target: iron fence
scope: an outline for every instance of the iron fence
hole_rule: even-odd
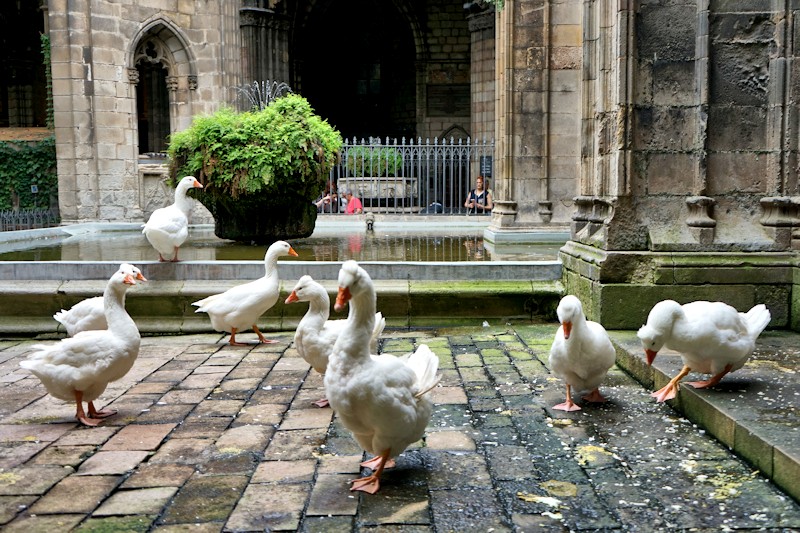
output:
[[[22,210],[6,210],[0,211],[0,231],[8,231],[32,229],[58,226],[60,222],[60,218],[58,212],[52,209],[24,209]]]
[[[487,189],[491,189],[494,148],[494,140],[450,139],[416,140],[396,140],[372,138],[368,140],[346,140],[342,148],[340,162],[331,171],[330,180],[322,197],[333,196],[333,202],[322,201],[318,205],[321,212],[343,213],[345,209],[345,192],[349,190],[360,199],[365,210],[376,213],[467,214],[464,202],[478,175],[485,176]]]

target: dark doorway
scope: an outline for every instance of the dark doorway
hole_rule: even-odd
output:
[[[145,153],[166,152],[168,138],[170,131],[169,98],[166,79],[167,73],[161,63],[140,62],[137,66],[139,73],[139,82],[136,87],[137,95],[137,111],[139,142],[139,153]]]
[[[416,130],[416,88],[415,49],[409,24],[391,2],[372,0],[352,0],[317,4],[305,27],[297,29],[294,35],[297,70],[293,87],[306,97],[319,115],[325,118],[347,138],[390,137],[414,137]]]

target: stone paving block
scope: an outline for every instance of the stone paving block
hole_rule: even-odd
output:
[[[308,517],[303,520],[303,528],[297,531],[304,533],[338,533],[348,531],[356,531],[355,521],[355,517],[347,516],[317,516],[313,517]],[[419,533],[416,531],[407,529],[404,527],[401,533]],[[385,533],[392,533],[390,529],[385,529]],[[425,529],[422,533],[429,533],[429,529]]]
[[[219,533],[223,530],[224,522],[218,522],[193,523],[179,524],[163,525],[155,527],[152,531],[155,533]]]
[[[107,426],[100,426],[89,429],[80,427],[71,430],[58,439],[57,444],[62,446],[95,445],[101,445],[120,429],[119,427]]]
[[[135,384],[126,393],[135,395],[142,394],[163,394],[168,392],[172,388],[172,384],[165,382],[143,382]]]
[[[297,383],[290,385],[283,385],[277,386],[269,384],[264,384],[259,390],[254,392],[248,403],[257,404],[286,404],[290,404],[297,394],[298,388]]]
[[[481,455],[468,455],[461,453],[455,453],[443,451],[431,451],[430,455],[432,463],[429,468],[430,470],[429,483],[431,490],[444,489],[455,487],[466,487],[485,488],[491,486],[491,479],[484,460]]]
[[[464,391],[459,387],[452,387],[438,386],[431,390],[428,396],[431,401],[435,404],[467,404],[467,397]]]
[[[190,415],[170,434],[170,439],[214,439],[221,435],[231,424],[231,420],[227,418],[215,417],[202,417]]]
[[[350,480],[354,479],[352,475],[346,474],[318,474],[312,490],[308,506],[305,512],[307,516],[332,515],[355,515],[358,508],[358,494],[350,491]]]
[[[192,438],[171,439],[160,446],[159,450],[148,460],[148,464],[184,464],[193,465],[198,464],[207,459],[210,454],[214,443],[212,439]]]
[[[234,367],[234,365],[217,365],[209,363],[198,367],[192,372],[192,377],[214,374],[223,374],[225,377]]]
[[[283,431],[277,431],[266,451],[265,457],[274,460],[295,460],[312,458],[319,448],[325,441],[326,430],[322,428],[318,429],[314,429]]]
[[[191,412],[196,408],[196,404],[172,404],[168,405],[155,405],[142,411],[134,420],[140,424],[163,424],[180,423]]]
[[[101,447],[102,451],[145,450],[155,450],[169,433],[175,428],[176,424],[172,423],[168,424],[132,424],[123,428]]]
[[[298,531],[299,521],[312,486],[305,484],[280,485],[280,490],[275,490],[273,485],[252,484],[248,486],[226,524],[226,529],[232,531]]]
[[[178,487],[153,487],[120,491],[114,494],[107,500],[94,512],[92,516],[133,515],[157,515],[177,491]]]
[[[333,411],[329,408],[315,409],[300,409],[288,412],[280,425],[280,430],[298,430],[305,429],[328,428],[333,417]]]
[[[124,482],[120,487],[126,489],[162,487],[179,487],[192,476],[195,471],[194,467],[188,465],[170,464],[162,464],[142,463]]]
[[[84,515],[76,514],[63,514],[59,515],[31,516],[25,515],[21,516],[10,523],[5,525],[3,529],[4,533],[21,533],[70,531],[80,522],[84,519]]]
[[[425,439],[427,447],[432,450],[465,451],[476,451],[475,443],[471,437],[465,432],[455,430],[453,431],[444,431],[428,432]]]
[[[264,461],[259,464],[252,478],[252,483],[309,483],[313,481],[316,464],[316,459],[310,459],[308,460],[298,460],[286,461],[282,460],[272,461]]]
[[[227,520],[243,493],[248,481],[248,476],[221,475],[223,476],[194,476],[183,486],[167,508],[161,520],[161,524],[185,524],[189,523],[223,521]]]
[[[75,426],[71,424],[0,424],[0,443],[17,442],[51,442],[55,441]]]
[[[184,379],[174,387],[177,389],[212,389],[218,385],[226,375],[223,371],[223,373],[215,372],[217,373],[201,374],[200,375],[194,374]]]
[[[26,496],[0,496],[0,525],[6,524],[30,506],[37,498],[31,494]]]
[[[234,417],[239,411],[245,403],[243,400],[204,400],[196,406],[193,412],[194,416],[213,417]]]
[[[70,466],[75,467],[95,453],[95,446],[90,445],[78,446],[66,446],[50,445],[30,461],[32,464],[51,465]]]
[[[87,478],[79,477],[67,477],[54,486],[47,494],[36,502],[30,509],[31,514],[66,514],[70,513],[89,514],[97,507],[98,503],[105,499],[120,482],[120,478],[116,476],[92,476]]]
[[[141,515],[137,516],[118,516],[98,518],[91,517],[79,525],[74,531],[74,533],[92,533],[102,531],[113,531],[135,533],[145,533],[150,530],[151,526],[157,517],[154,515]]]
[[[24,443],[7,444],[0,448],[0,469],[6,469],[16,467],[23,464],[48,446],[49,442],[22,442]]]
[[[83,476],[106,475],[123,474],[133,470],[136,466],[147,458],[149,454],[147,451],[100,451],[85,461],[78,470],[77,475]]]
[[[68,467],[52,466],[23,466],[6,469],[0,473],[0,495],[42,495],[63,478],[73,473],[73,469]]]
[[[256,389],[263,379],[259,377],[259,378],[226,379],[221,382],[220,387],[223,391],[250,391]]]
[[[423,484],[382,484],[379,498],[364,496],[360,505],[359,515],[360,523],[370,526],[385,526],[406,527],[416,525],[426,525],[430,527],[431,508],[429,503],[427,487]]]
[[[363,454],[357,455],[323,455],[319,457],[319,464],[316,471],[321,474],[349,474],[357,477],[361,471],[360,463],[363,461]]]
[[[159,400],[159,404],[169,405],[180,404],[197,404],[206,398],[213,390],[211,387],[206,389],[185,389],[171,390],[163,395]]]
[[[432,490],[431,495],[431,505],[433,518],[437,528],[446,531],[484,531],[503,532],[510,531],[509,527],[505,525],[502,519],[503,514],[499,505],[495,498],[494,489],[454,489],[452,490]]]
[[[272,427],[260,425],[245,425],[227,429],[216,441],[216,449],[222,453],[239,453],[247,451],[261,453],[266,447],[275,430]]]

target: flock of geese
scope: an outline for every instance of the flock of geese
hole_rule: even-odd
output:
[[[316,372],[323,374],[326,397],[314,403],[321,407],[330,406],[363,449],[375,457],[360,464],[372,470],[372,474],[352,481],[351,489],[374,494],[380,489],[380,476],[409,445],[421,439],[433,411],[428,393],[439,383],[438,358],[424,343],[405,356],[377,354],[377,342],[385,327],[385,319],[376,309],[376,292],[369,274],[353,260],[342,263],[334,308],[338,313],[348,307],[347,319],[330,320],[330,298],[322,286],[307,275],[300,278],[284,303],[308,302],[308,309],[294,333],[294,347]],[[116,411],[98,410],[94,404],[109,383],[125,376],[137,360],[141,338],[137,326],[124,307],[127,289],[146,279],[137,267],[123,263],[108,281],[103,296],[88,299],[54,315],[70,335],[56,343],[32,345],[33,353],[19,364],[37,376],[52,397],[76,404],[76,418],[82,425],[95,426]],[[699,301],[681,305],[669,299],[655,304],[638,333],[650,365],[663,347],[680,352],[684,363],[682,371],[654,395],[659,403],[675,397],[680,382],[691,370],[712,375],[708,380],[687,383],[696,388],[712,387],[727,374],[742,367],[755,349],[755,341],[772,318],[764,305],[757,305],[745,314],[722,302]],[[615,350],[603,325],[585,319],[580,299],[570,294],[561,299],[557,309],[559,325],[550,352],[550,369],[566,383],[566,400],[552,408],[572,412],[582,408],[572,401],[572,391],[587,393],[582,398],[589,402],[605,402],[599,388],[615,361]],[[207,313],[215,330],[230,333],[229,345],[245,345],[236,340],[236,333],[252,328],[261,343],[272,343],[256,327],[259,317],[278,302],[280,286],[277,267],[278,257],[297,255],[289,243],[278,240],[265,251],[265,276],[193,303],[198,312]],[[143,231],[163,260],[177,261],[178,249],[188,234],[189,189],[202,186],[192,177],[185,177],[177,186],[175,203],[153,213]]]

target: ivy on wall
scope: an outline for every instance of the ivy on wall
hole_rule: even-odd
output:
[[[10,141],[0,142],[0,211],[39,208],[49,208],[52,200],[58,197],[55,140],[52,136],[39,141]]]

